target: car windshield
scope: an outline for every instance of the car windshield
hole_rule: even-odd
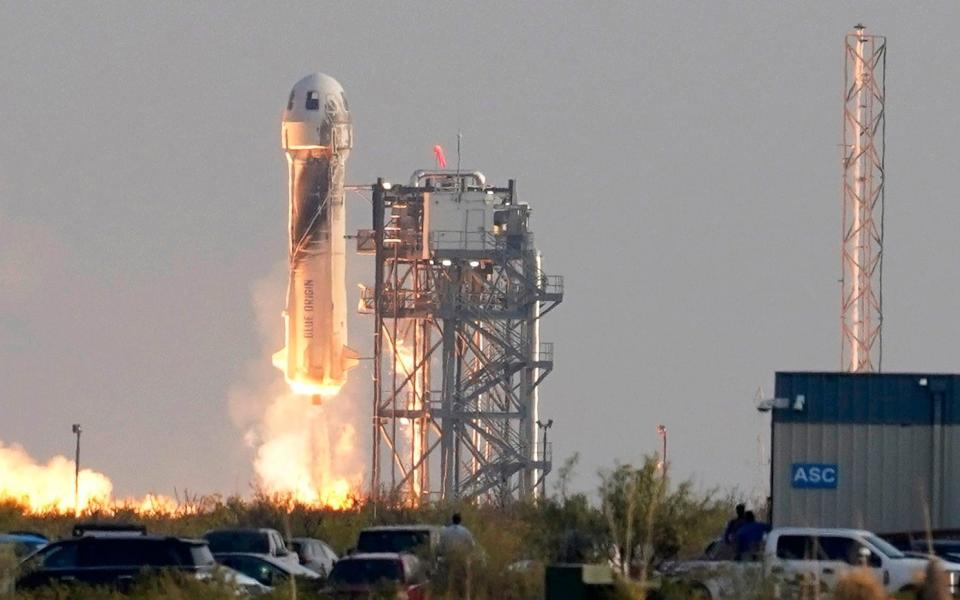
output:
[[[31,554],[36,550],[46,545],[45,542],[29,540],[17,540],[15,541],[8,541],[0,542],[0,552],[5,551],[2,549],[9,549],[13,554],[16,559],[22,559]]]
[[[179,550],[182,564],[187,564],[202,567],[214,566],[215,560],[209,546],[204,544],[183,545]]]
[[[369,530],[360,532],[356,551],[367,553],[410,553],[416,551],[419,547],[429,545],[429,532],[421,530]]]
[[[403,577],[403,570],[401,561],[394,559],[352,559],[337,561],[329,577],[330,583],[351,585],[362,584],[373,584],[379,581],[401,581]]]
[[[870,545],[887,557],[895,559],[906,558],[906,555],[895,547],[883,539],[873,535],[869,535],[864,538]]]
[[[212,553],[241,552],[269,554],[269,543],[266,535],[262,533],[253,531],[224,531],[207,533],[204,537],[209,543],[209,548]]]

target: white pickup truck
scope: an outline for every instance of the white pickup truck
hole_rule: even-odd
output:
[[[851,529],[783,527],[774,529],[767,534],[762,547],[753,560],[731,561],[722,541],[713,542],[701,559],[664,565],[663,573],[669,579],[681,582],[695,593],[695,597],[715,600],[741,597],[761,586],[770,586],[779,597],[788,598],[799,584],[809,585],[822,592],[830,592],[842,576],[853,569],[864,567],[870,570],[890,594],[908,593],[915,590],[927,566],[927,558],[908,557],[884,540],[869,531]],[[943,562],[942,566],[949,578],[952,595],[956,597],[960,591],[960,564]]]

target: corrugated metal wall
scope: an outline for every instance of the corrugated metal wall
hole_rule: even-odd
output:
[[[952,375],[811,373],[777,373],[777,397],[791,400],[790,407],[773,411],[772,493],[774,525],[860,527],[884,533],[924,530],[927,526],[925,511],[929,511],[933,529],[960,528],[960,407],[956,393],[958,378]],[[836,489],[807,489],[794,487],[791,480],[794,465],[814,463],[838,465]],[[795,410],[797,396],[803,396],[803,409]]]

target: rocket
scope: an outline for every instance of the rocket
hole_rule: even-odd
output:
[[[289,278],[284,312],[285,347],[273,355],[273,364],[284,373],[287,382],[294,393],[312,396],[314,403],[320,403],[321,397],[336,395],[346,381],[347,371],[357,365],[358,354],[347,346],[346,309],[344,185],[345,163],[352,145],[352,123],[346,98],[341,85],[334,78],[321,74],[311,74],[302,79],[292,88],[282,120],[281,143],[287,159],[289,187]]]

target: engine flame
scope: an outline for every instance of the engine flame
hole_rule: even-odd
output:
[[[249,363],[247,375],[230,390],[230,407],[232,419],[243,432],[246,443],[253,451],[253,464],[257,488],[272,498],[293,504],[349,510],[360,499],[364,473],[364,462],[357,445],[356,426],[362,418],[353,399],[338,387],[281,378],[271,365],[276,356],[271,349],[281,345],[275,317],[282,309],[287,278],[287,261],[278,262],[270,274],[255,283],[252,289],[252,302],[263,343],[261,356]],[[315,396],[322,396],[323,402],[315,405]]]
[[[318,384],[296,380],[286,379],[287,383],[294,394],[308,396],[321,396],[327,399],[334,397],[339,394],[342,385],[324,384]]]
[[[263,420],[254,466],[261,486],[268,494],[288,499],[291,504],[302,504],[343,510],[353,507],[358,497],[363,472],[353,467],[357,457],[355,442],[355,429],[351,423],[339,423],[335,435],[331,435],[328,411],[337,417],[345,409],[338,395],[321,406],[313,405],[309,396],[292,393],[279,394],[268,407]]]

